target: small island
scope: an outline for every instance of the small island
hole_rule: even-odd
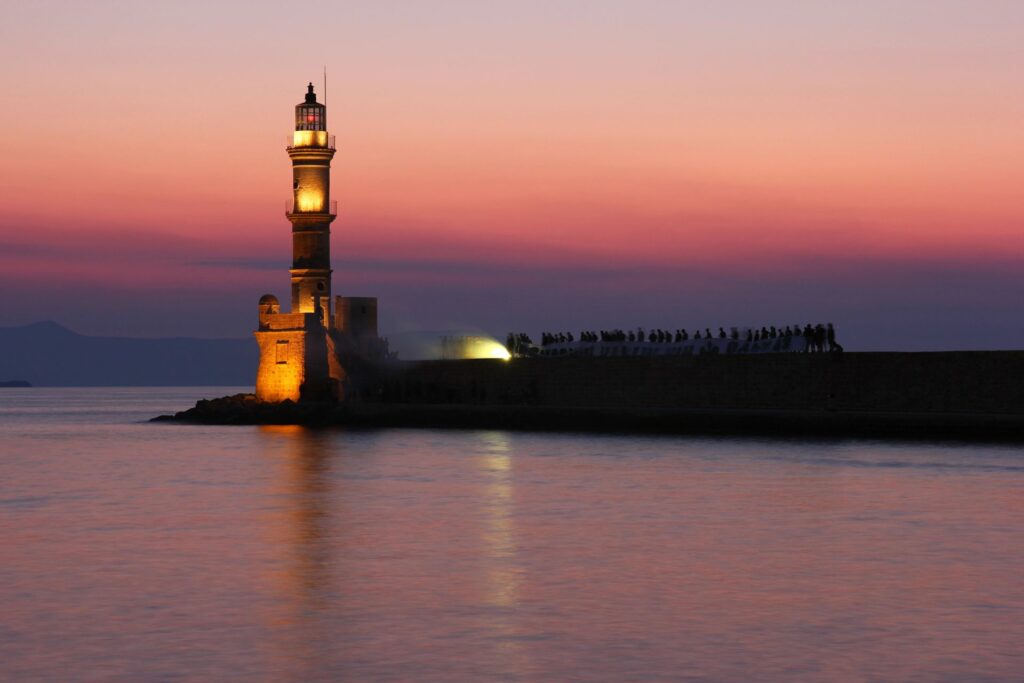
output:
[[[33,386],[30,382],[23,380],[4,380],[0,382],[0,388],[30,388]]]

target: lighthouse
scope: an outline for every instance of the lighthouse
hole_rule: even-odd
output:
[[[292,244],[290,312],[283,312],[276,296],[267,293],[259,299],[259,327],[254,333],[259,346],[260,357],[256,381],[256,395],[259,400],[270,402],[293,401],[328,401],[354,398],[360,389],[351,382],[362,366],[387,352],[377,333],[377,299],[370,297],[334,297],[332,306],[332,273],[330,251],[331,224],[337,216],[336,203],[330,195],[330,165],[336,150],[333,136],[329,135],[326,126],[326,105],[318,102],[313,84],[309,82],[304,100],[295,106],[295,126],[286,150],[292,164],[292,190],[284,212],[291,225]]]
[[[286,215],[292,226],[293,257],[291,273],[291,306],[293,312],[312,313],[320,309],[326,323],[330,316],[329,305],[331,293],[330,226],[336,217],[336,203],[330,200],[330,165],[335,153],[334,137],[329,135],[326,128],[326,105],[318,103],[312,82],[309,83],[304,101],[295,106],[295,127],[291,144],[287,148],[293,170],[293,196],[287,206]]]

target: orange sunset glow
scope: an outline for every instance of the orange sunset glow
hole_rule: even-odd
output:
[[[54,319],[86,334],[109,330],[129,335],[245,336],[251,330],[253,296],[276,289],[287,266],[290,228],[283,214],[290,187],[286,146],[294,102],[327,65],[328,130],[338,138],[331,187],[340,215],[332,227],[335,289],[347,294],[380,296],[382,332],[469,327],[502,338],[510,329],[765,324],[834,319],[852,348],[1017,348],[1024,338],[1018,311],[1024,262],[1024,91],[1020,87],[1024,4],[1002,1],[889,3],[573,2],[312,3],[318,22],[298,29],[289,5],[226,3],[129,4],[21,3],[2,8],[4,105],[0,113],[0,284],[6,296],[0,326]]]

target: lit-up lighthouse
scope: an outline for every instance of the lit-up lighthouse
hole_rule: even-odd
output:
[[[259,328],[254,334],[261,350],[256,382],[256,398],[270,402],[309,400],[321,401],[353,398],[358,392],[351,369],[387,353],[377,334],[377,302],[375,298],[334,297],[332,311],[330,244],[330,226],[337,216],[336,203],[330,199],[330,164],[335,154],[334,138],[326,131],[326,106],[318,101],[311,82],[303,102],[295,106],[295,128],[287,151],[293,167],[292,197],[287,204],[286,215],[292,226],[291,311],[283,314],[277,297],[268,293],[259,300]]]
[[[295,106],[295,127],[292,143],[287,149],[293,168],[293,198],[287,207],[287,216],[292,224],[293,258],[291,272],[291,304],[293,312],[312,313],[320,306],[326,321],[329,317],[329,305],[331,290],[330,241],[330,225],[336,216],[336,210],[330,199],[330,163],[335,153],[334,140],[326,131],[326,106],[316,101],[313,84],[309,83],[304,102]]]

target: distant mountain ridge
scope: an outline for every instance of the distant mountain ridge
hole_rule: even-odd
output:
[[[253,339],[227,339],[167,338],[148,339],[117,337],[96,337],[81,335],[52,321],[43,321],[20,327],[0,328],[0,379],[23,379],[35,386],[214,386],[219,385],[242,386],[254,384],[259,349]]]

